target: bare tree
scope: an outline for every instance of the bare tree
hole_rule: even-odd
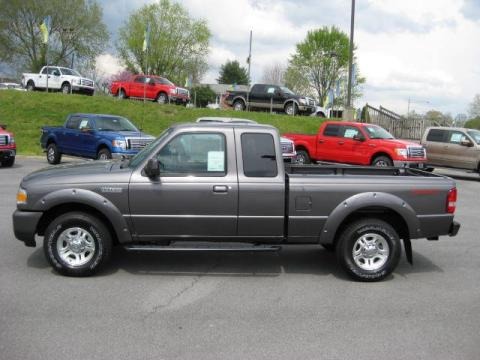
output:
[[[267,84],[284,85],[285,83],[285,77],[286,67],[280,63],[274,63],[270,65],[265,66],[263,70],[262,82],[266,83]]]

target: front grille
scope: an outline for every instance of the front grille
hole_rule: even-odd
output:
[[[4,135],[0,136],[0,146],[3,145],[8,145],[9,141],[9,139],[8,135]]]
[[[315,101],[313,99],[309,99],[309,104],[310,106],[314,106],[315,105]]]
[[[282,143],[281,145],[282,153],[292,153],[294,151],[293,148],[293,144],[291,143]]]
[[[152,141],[154,139],[148,138],[127,138],[127,149],[134,150],[138,150],[138,151],[142,149]]]
[[[177,93],[181,95],[184,95],[189,96],[189,91],[186,89],[181,88],[177,88]]]
[[[425,149],[422,147],[409,147],[408,150],[408,157],[411,158],[424,158],[426,154],[425,153]]]
[[[92,87],[93,87],[93,81],[84,79],[81,79],[81,85]]]

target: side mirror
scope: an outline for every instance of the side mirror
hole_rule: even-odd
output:
[[[361,135],[357,134],[353,136],[353,140],[359,141],[361,142],[365,141],[365,138]]]
[[[145,167],[144,166],[144,171],[147,177],[154,179],[159,177],[160,173],[160,168],[159,163],[157,159],[153,158],[154,159],[149,159]]]
[[[462,139],[460,143],[462,146],[471,147],[473,146],[472,142],[470,140],[466,139]]]

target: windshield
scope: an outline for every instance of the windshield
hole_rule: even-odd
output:
[[[393,135],[392,135],[386,130],[378,126],[372,125],[369,125],[364,127],[367,131],[368,135],[370,139],[394,139]]]
[[[95,121],[97,131],[133,131],[138,132],[139,130],[127,119],[122,117],[102,116],[98,116]]]
[[[480,144],[480,131],[476,130],[468,130],[467,132],[474,140],[477,144]]]
[[[279,88],[283,91],[281,92],[288,94],[295,95],[295,93],[288,88],[286,87],[281,87]]]
[[[128,167],[131,168],[135,168],[140,164],[148,157],[149,157],[152,151],[152,149],[155,149],[160,142],[171,133],[173,129],[171,128],[166,130],[158,137],[158,138],[150,143],[133,157],[129,160]]]
[[[60,68],[61,71],[63,75],[70,75],[77,76],[81,77],[81,75],[77,72],[74,70],[66,68]]]

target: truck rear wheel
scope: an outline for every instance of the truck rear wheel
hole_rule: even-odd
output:
[[[336,247],[336,252],[337,258],[344,270],[355,280],[372,282],[381,280],[393,272],[399,262],[401,251],[401,245],[399,237],[394,228],[389,224],[381,220],[374,218],[365,218],[352,223],[345,228],[339,237]]]
[[[55,143],[51,143],[47,146],[46,155],[48,163],[55,165],[61,162],[61,153],[59,152],[57,147]]]
[[[118,92],[118,98],[121,99],[126,99],[126,94],[124,90],[122,89],[121,88]]]
[[[61,274],[69,276],[89,276],[96,272],[110,257],[112,242],[111,236],[105,224],[95,217],[83,212],[71,212],[62,215],[52,221],[46,230],[44,240],[44,252],[47,259],[54,269]]]
[[[243,111],[245,109],[245,105],[243,101],[241,100],[236,100],[233,105],[233,109],[236,111]]]
[[[296,158],[296,163],[301,164],[310,164],[311,162],[311,160],[306,150],[297,150],[296,153],[297,153]]]

